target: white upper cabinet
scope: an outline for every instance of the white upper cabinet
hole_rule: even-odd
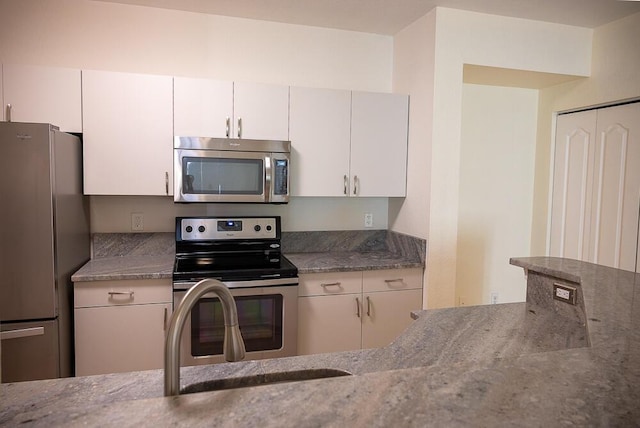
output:
[[[351,91],[292,87],[290,91],[290,138],[292,142],[292,151],[291,170],[292,178],[291,191],[293,196],[314,196],[323,197],[344,196],[348,194],[350,146],[350,131]]]
[[[173,100],[172,77],[98,71],[83,71],[82,79],[84,162],[84,194],[123,195],[172,195],[173,157]]]
[[[404,95],[356,92],[325,89],[299,88],[292,87],[290,102],[290,138],[292,142],[292,195],[297,196],[318,196],[383,197],[406,196],[406,171],[408,116],[408,97]]]
[[[203,79],[176,77],[174,81],[174,134],[180,136],[209,137],[226,138],[230,137],[232,131],[231,127],[233,118],[233,82],[207,79]]]
[[[174,81],[174,135],[186,136],[280,140],[288,140],[289,122],[289,88],[285,86],[243,83],[203,79],[176,77]]]
[[[11,106],[11,121],[23,122],[50,123],[59,127],[61,131],[70,132],[82,132],[81,93],[81,70],[62,68],[4,64],[2,76],[3,116],[4,120],[8,120],[7,113],[7,105]]]
[[[375,197],[401,197],[406,195],[406,177],[408,122],[408,99],[407,95],[361,92],[352,92],[351,140],[351,165],[350,172],[351,178],[350,187],[351,195]]]
[[[274,140],[289,140],[289,87],[263,84],[236,82],[234,86],[234,136],[238,138]]]

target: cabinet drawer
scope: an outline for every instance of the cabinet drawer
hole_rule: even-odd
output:
[[[74,284],[74,308],[88,307],[109,306],[158,303],[168,303],[172,302],[172,284],[171,280],[124,280],[120,281],[102,281],[78,282]]]
[[[362,289],[362,272],[333,272],[329,273],[309,274],[301,274],[299,277],[299,296],[333,295],[338,294],[360,293]]]
[[[423,276],[421,267],[411,269],[395,269],[367,271],[363,271],[363,288],[364,292],[371,292],[397,290],[417,289],[422,288],[422,282]]]

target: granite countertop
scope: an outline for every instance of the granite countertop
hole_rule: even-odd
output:
[[[302,274],[308,273],[424,267],[425,241],[408,236],[382,230],[373,231],[288,232],[283,234],[283,252]],[[72,275],[72,282],[89,281],[149,279],[171,279],[175,255],[175,236],[171,233],[146,233],[129,234],[115,233],[94,235],[92,242],[92,259]]]
[[[37,426],[141,426],[365,426],[637,426],[640,422],[640,304],[640,275],[581,262],[550,258],[523,258],[510,261],[529,272],[529,289],[537,285],[537,278],[553,277],[575,282],[584,301],[585,323],[576,323],[543,302],[528,302],[420,311],[415,314],[417,320],[388,348],[182,368],[182,386],[203,380],[306,368],[336,368],[350,371],[353,376],[279,384],[162,398],[163,370],[7,384],[0,386],[0,425],[30,424]]]

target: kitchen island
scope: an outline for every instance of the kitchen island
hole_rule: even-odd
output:
[[[640,422],[640,309],[639,305],[640,275],[577,261],[552,258],[523,258],[510,261],[528,272],[527,303],[504,304],[420,311],[415,314],[416,320],[392,345],[379,349],[182,368],[182,386],[203,380],[309,368],[333,368],[351,371],[352,376],[162,397],[163,370],[8,384],[0,386],[0,425],[29,424],[39,426],[71,425],[168,426],[490,426],[555,426],[569,424],[584,426],[637,426]],[[547,288],[556,281],[576,287],[576,306],[550,298]]]

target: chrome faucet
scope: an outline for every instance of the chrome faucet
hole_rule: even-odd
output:
[[[221,300],[225,326],[225,333],[223,346],[225,359],[229,361],[238,361],[243,359],[245,355],[245,348],[238,323],[237,310],[234,299],[226,285],[216,279],[203,279],[188,290],[180,304],[172,316],[165,343],[165,375],[164,396],[179,395],[180,387],[180,340],[186,320],[196,302],[207,293],[214,293]]]

